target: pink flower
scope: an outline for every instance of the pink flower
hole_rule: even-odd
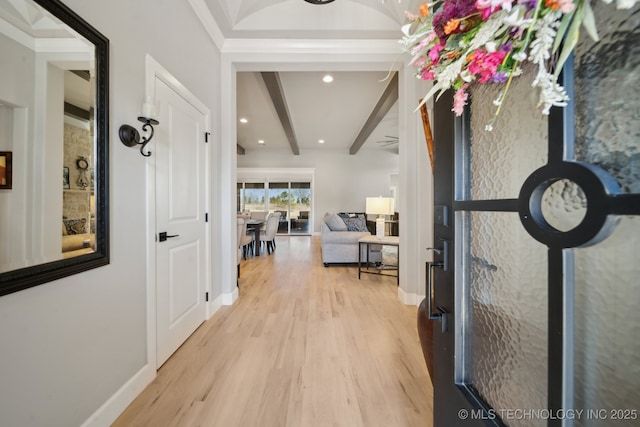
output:
[[[453,106],[452,111],[458,116],[462,115],[465,105],[467,105],[468,95],[465,91],[468,85],[466,84],[459,89],[455,92],[453,100]]]
[[[425,69],[420,76],[422,80],[434,80],[435,78],[435,74],[429,69]]]
[[[408,20],[411,21],[416,21],[419,17],[419,16],[408,11],[405,11],[405,14]]]
[[[431,31],[427,36],[418,43],[411,51],[410,55],[415,55],[426,46],[433,41],[436,37],[436,36],[435,32]]]
[[[413,66],[418,69],[422,68],[424,65],[425,67],[426,59],[424,56],[419,56],[413,63]]]
[[[481,12],[483,20],[486,20],[491,14],[500,9],[508,11],[512,10],[512,0],[476,0],[475,5],[477,9]]]
[[[572,12],[575,8],[575,5],[572,0],[560,0],[560,10],[565,14]]]
[[[433,48],[429,50],[428,55],[431,60],[432,64],[437,64],[439,59],[439,53],[444,49],[444,45],[437,43]]]
[[[478,79],[479,83],[484,83],[490,80],[496,72],[497,69],[504,59],[506,55],[505,51],[499,50],[488,54],[484,49],[479,49],[474,52],[473,58],[468,68],[469,72],[480,77]]]

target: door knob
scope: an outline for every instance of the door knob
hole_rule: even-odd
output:
[[[160,232],[159,235],[159,242],[161,242],[165,241],[169,238],[179,237],[179,235],[178,234],[174,235],[168,235],[167,232]]]

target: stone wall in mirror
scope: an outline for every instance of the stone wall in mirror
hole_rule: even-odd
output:
[[[58,0],[0,0],[0,154],[5,153],[0,178],[0,296],[104,265],[109,262],[108,237],[108,40],[89,24]]]

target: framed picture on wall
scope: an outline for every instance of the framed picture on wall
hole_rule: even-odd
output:
[[[12,152],[0,151],[0,189],[12,189]]]
[[[63,167],[63,189],[70,189],[69,169],[68,167]]]

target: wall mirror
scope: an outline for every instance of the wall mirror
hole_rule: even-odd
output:
[[[107,264],[109,260],[108,231],[108,40],[74,12],[58,0],[0,0],[0,112],[0,151],[11,155],[11,188],[0,188],[0,295],[4,295]]]

